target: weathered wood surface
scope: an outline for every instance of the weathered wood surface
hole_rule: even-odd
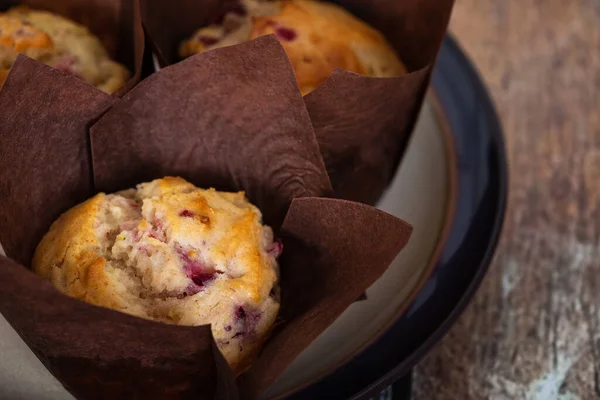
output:
[[[504,124],[511,175],[509,206],[503,238],[490,272],[472,303],[446,338],[416,369],[413,393],[416,400],[479,399],[575,400],[600,398],[600,102],[600,0],[457,0],[450,28],[480,70],[493,95]]]

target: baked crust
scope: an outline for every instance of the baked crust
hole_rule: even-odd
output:
[[[200,189],[180,178],[167,177],[140,185],[135,189],[108,195],[101,193],[64,213],[51,227],[36,249],[32,264],[35,272],[52,283],[59,291],[83,301],[160,322],[191,326],[210,324],[218,346],[236,373],[241,373],[249,366],[269,334],[279,309],[277,257],[281,251],[281,243],[274,241],[271,228],[262,225],[260,211],[246,200],[243,192],[231,193]]]
[[[124,85],[129,78],[129,72],[125,67],[111,59],[99,39],[92,34],[87,28],[68,19],[45,11],[32,10],[26,7],[15,7],[0,15],[0,85],[3,83],[18,53],[21,53],[31,58],[78,77],[88,83],[107,93],[114,92]]]
[[[253,0],[245,0],[243,10],[234,10],[224,15],[220,24],[214,24],[197,30],[192,37],[182,43],[179,50],[180,56],[185,57],[215,48],[236,44],[268,34],[275,34],[284,48],[294,68],[299,86],[303,95],[311,92],[337,68],[374,77],[393,77],[406,73],[406,69],[382,34],[337,5],[309,0],[284,0],[277,2],[264,2]]]

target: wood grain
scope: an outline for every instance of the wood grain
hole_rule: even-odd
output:
[[[413,395],[415,400],[478,399],[576,400],[600,398],[600,266],[598,246],[600,225],[600,0],[457,0],[450,28],[480,70],[493,96],[504,125],[511,175],[509,206],[503,237],[492,268],[471,305],[439,346],[416,368]]]

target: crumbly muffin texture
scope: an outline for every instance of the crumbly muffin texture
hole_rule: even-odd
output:
[[[257,354],[273,327],[279,308],[278,267],[277,260],[282,250],[281,242],[273,239],[272,229],[262,224],[260,211],[246,200],[243,192],[233,193],[199,189],[181,178],[168,177],[141,184],[137,188],[109,195],[101,193],[69,210],[54,223],[37,248],[32,263],[35,272],[51,282],[60,292],[84,301],[140,317],[166,323],[191,326],[210,324],[218,346],[236,374],[243,372]]]
[[[0,15],[0,85],[3,83],[18,53],[22,54],[60,70],[71,74],[107,93],[111,93],[123,86],[129,77],[129,72],[124,66],[110,59],[108,54],[99,39],[92,35],[87,28],[68,19],[45,11],[32,10],[25,7],[15,7]]]
[[[181,57],[187,57],[191,55],[216,48],[236,44],[268,34],[275,34],[284,48],[293,66],[300,89],[303,94],[311,92],[337,68],[374,77],[392,77],[401,75],[406,72],[402,63],[382,34],[340,7],[330,3],[307,0],[240,0],[227,2],[222,13],[211,24],[196,31],[193,36],[180,45],[179,52]]]

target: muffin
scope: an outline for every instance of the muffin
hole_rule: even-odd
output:
[[[187,40],[180,44],[179,55],[183,58],[211,49],[237,44],[267,34],[275,34],[284,48],[293,66],[300,89],[303,94],[311,92],[337,68],[374,77],[393,77],[401,75],[406,72],[402,63],[382,34],[337,5],[308,0],[283,0],[279,1],[259,0],[244,0],[240,2],[226,2],[222,12],[211,25],[199,29]]]
[[[192,326],[211,324],[216,343],[235,373],[239,374],[248,368],[271,331],[279,309],[278,268],[277,260],[282,250],[281,242],[274,241],[272,229],[262,224],[260,211],[247,201],[243,192],[233,193],[199,189],[181,178],[165,177],[116,194],[99,194],[67,211],[53,224],[36,249],[32,264],[35,272],[52,283],[56,289],[74,298],[143,318],[165,323]]]
[[[124,85],[129,77],[129,72],[124,66],[110,59],[108,54],[99,39],[92,35],[87,28],[63,17],[44,11],[31,10],[25,7],[15,7],[0,15],[0,85],[2,85],[18,53],[22,54],[60,70],[71,74],[107,93],[112,93]]]

